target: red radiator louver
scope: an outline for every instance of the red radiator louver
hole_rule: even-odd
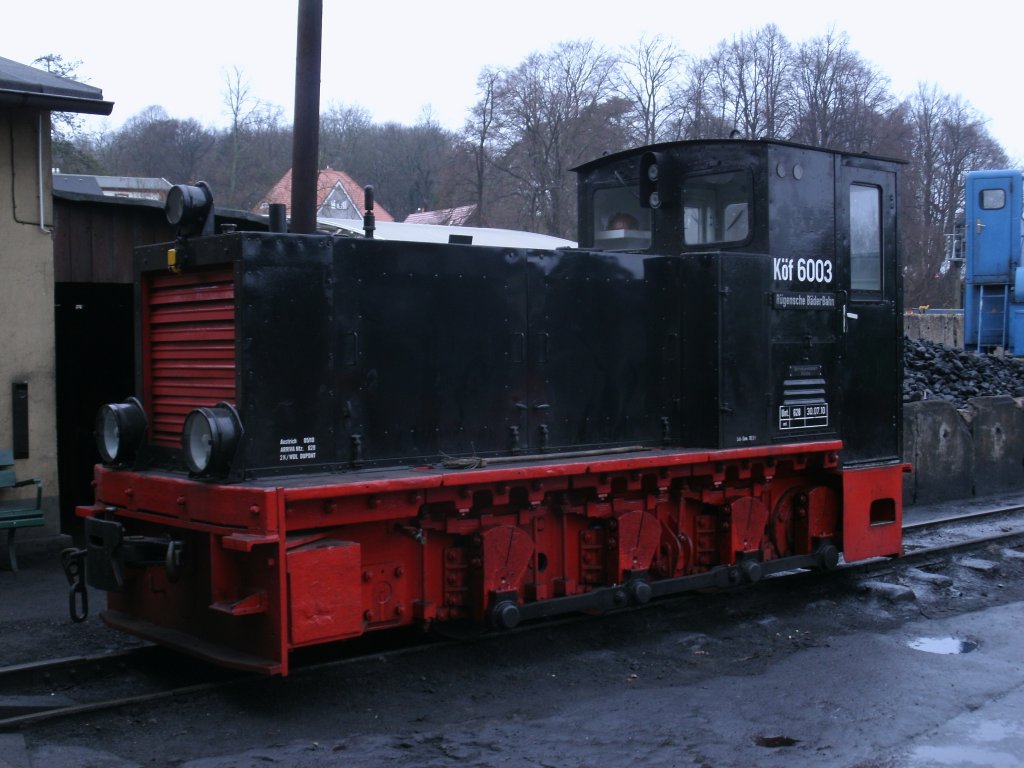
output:
[[[224,401],[235,404],[236,395],[234,273],[230,268],[184,274],[153,274],[145,284],[143,302],[143,335],[144,381],[151,444],[179,447],[184,420],[191,410]]]

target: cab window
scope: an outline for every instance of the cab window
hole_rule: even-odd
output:
[[[881,191],[878,187],[854,183],[850,188],[850,256],[851,290],[855,292],[868,292],[877,293],[882,290],[881,266],[882,248],[881,203]]]
[[[640,208],[638,187],[634,185],[596,190],[594,196],[594,226],[593,241],[595,249],[610,250],[645,250],[651,245],[651,210]]]
[[[746,170],[689,177],[683,181],[682,192],[683,236],[685,246],[696,246],[714,243],[729,243],[746,241],[751,235],[752,183],[751,175]]]
[[[997,189],[984,189],[980,191],[980,207],[984,210],[997,210],[1002,209],[1005,205],[1006,195],[1003,189],[995,188]]]

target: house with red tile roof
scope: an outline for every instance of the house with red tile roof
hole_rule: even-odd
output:
[[[364,188],[344,172],[328,168],[319,171],[317,186],[317,218],[362,220],[364,212]],[[270,204],[279,203],[286,205],[287,216],[291,215],[292,171],[290,168],[252,211],[262,214],[268,214]],[[394,222],[393,217],[375,200],[373,209],[376,221]]]

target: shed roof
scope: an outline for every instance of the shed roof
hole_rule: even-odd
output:
[[[101,89],[73,81],[33,67],[0,57],[0,106],[11,106],[42,110],[109,115],[113,108],[113,102],[104,101]]]
[[[57,172],[53,174],[53,192],[73,192],[125,197],[147,198],[164,203],[167,193],[172,185],[165,179],[161,178],[121,176],[66,174]]]
[[[60,192],[64,192],[95,195],[102,195],[103,191],[96,176],[92,175],[81,175],[53,173],[53,191],[55,195]]]

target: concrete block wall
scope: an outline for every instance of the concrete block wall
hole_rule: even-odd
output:
[[[964,320],[962,313],[926,313],[910,312],[904,315],[904,334],[910,339],[921,339],[940,344],[956,349],[962,349],[964,340],[963,335]]]
[[[904,478],[904,504],[909,505],[967,498],[1024,489],[1024,403],[1008,396],[973,397],[962,410],[942,400],[923,401],[904,404],[903,456],[915,469]]]

